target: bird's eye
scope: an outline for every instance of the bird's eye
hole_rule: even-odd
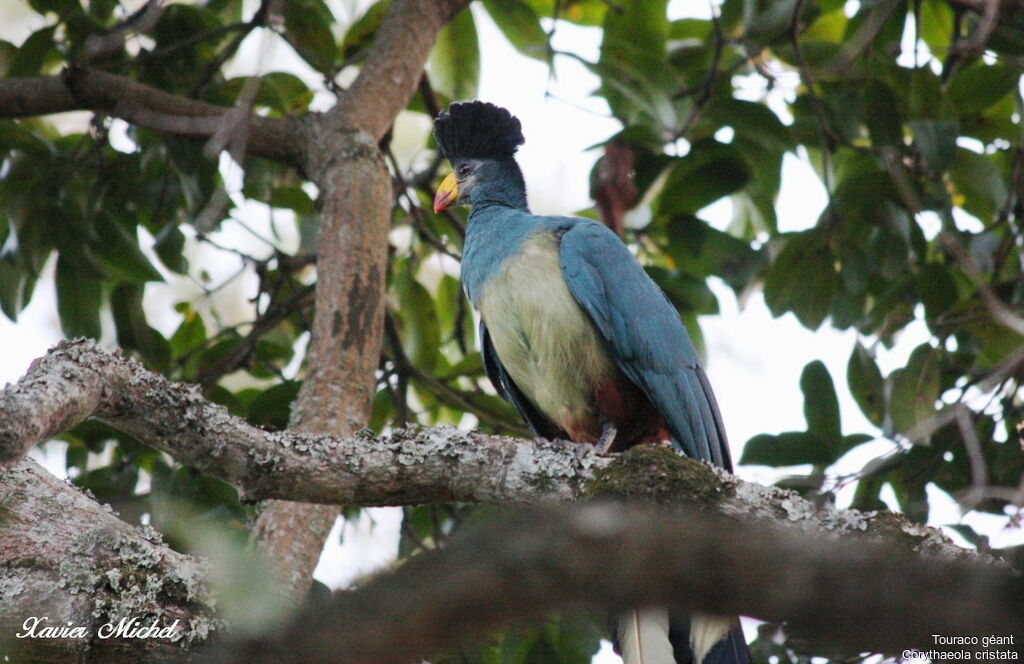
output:
[[[467,164],[464,164],[458,167],[458,177],[462,178],[468,175],[471,171],[471,167]]]

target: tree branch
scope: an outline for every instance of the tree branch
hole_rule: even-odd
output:
[[[400,430],[378,438],[365,431],[350,437],[334,437],[293,431],[269,432],[253,427],[218,406],[205,401],[194,387],[174,383],[147,370],[135,361],[104,350],[90,340],[63,342],[33,364],[25,378],[0,392],[0,463],[16,461],[33,445],[94,416],[197,469],[231,483],[251,499],[275,498],[353,505],[402,505],[438,502],[530,503],[611,495],[688,505],[826,536],[842,533],[888,542],[900,548],[931,551],[952,558],[987,557],[956,546],[940,532],[891,513],[865,513],[815,505],[790,492],[743,481],[722,471],[686,458],[663,446],[643,446],[617,458],[598,456],[592,448],[565,443],[512,439],[444,428]]]
[[[435,0],[429,3],[418,0],[396,0],[390,6],[358,76],[350,87],[340,98],[338,104],[327,113],[327,120],[334,127],[358,127],[376,140],[383,137],[399,111],[407,105],[422,76],[424,63],[441,28],[458,12],[469,4],[469,0]]]
[[[465,5],[469,0],[395,0],[390,6],[356,81],[328,114],[311,116],[302,124],[303,168],[321,192],[321,223],[319,228],[315,316],[307,359],[308,374],[292,410],[292,427],[303,431],[350,436],[369,420],[381,345],[388,239],[393,201],[391,182],[377,143],[414,93],[435,36],[457,7]],[[255,538],[267,555],[278,562],[280,575],[288,581],[292,598],[304,596],[326,536],[337,515],[337,508],[273,501],[264,508],[256,524]],[[284,496],[295,500],[294,491]]]
[[[61,76],[41,76],[0,80],[0,117],[24,117],[78,110],[89,110],[106,112],[145,129],[184,136],[211,136],[217,133],[226,116],[234,110],[164,92],[117,75],[82,67],[68,68]],[[253,114],[247,123],[250,133],[246,144],[248,153],[294,166],[301,164],[296,152],[296,121],[258,116]]]
[[[616,611],[632,606],[669,605],[721,615],[742,614],[789,623],[831,646],[844,648],[850,653],[934,648],[933,634],[1020,636],[1024,631],[1024,578],[990,566],[910,556],[898,549],[822,540],[815,534],[787,532],[690,513],[669,513],[635,505],[593,504],[574,510],[553,507],[525,509],[493,518],[454,537],[442,550],[424,553],[355,591],[339,593],[326,605],[309,609],[280,634],[236,646],[227,661],[250,664],[280,662],[379,664],[411,662],[485,634],[501,625],[562,608],[601,608]]]
[[[206,585],[207,567],[201,560],[171,550],[152,528],[135,529],[77,489],[56,478],[29,459],[0,468],[0,598],[0,660],[4,654],[16,661],[188,662],[200,660],[192,653],[222,625],[212,612]],[[12,638],[25,630],[26,618],[49,617],[41,626],[61,627],[69,623],[83,628],[91,638],[104,623],[136,618],[167,628],[178,620],[172,639]]]

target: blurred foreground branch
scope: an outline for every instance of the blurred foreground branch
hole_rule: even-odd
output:
[[[524,509],[492,519],[455,537],[444,549],[419,555],[394,572],[383,575],[356,591],[337,593],[329,604],[309,610],[278,635],[237,646],[227,661],[251,664],[277,662],[380,664],[409,662],[485,633],[511,621],[522,621],[546,611],[569,607],[619,610],[644,604],[671,605],[725,615],[740,613],[773,620],[785,620],[814,634],[817,640],[853,652],[934,648],[933,634],[988,635],[1024,635],[1024,581],[1020,576],[974,563],[922,559],[891,548],[846,544],[696,514],[674,513],[618,504],[592,504],[574,510],[558,507]]]

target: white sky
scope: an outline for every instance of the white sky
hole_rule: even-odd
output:
[[[826,326],[814,333],[803,328],[791,314],[772,319],[759,293],[740,305],[725,284],[712,279],[711,286],[720,301],[721,315],[701,318],[708,354],[708,372],[716,391],[731,440],[733,455],[738,460],[743,442],[758,433],[805,429],[798,376],[810,360],[823,359],[836,384],[845,433],[874,433],[846,389],[845,366],[857,335]],[[618,129],[602,99],[591,97],[598,79],[572,58],[557,58],[554,78],[544,65],[516,53],[479,6],[474,6],[482,50],[480,97],[508,108],[521,119],[527,140],[519,155],[535,213],[568,214],[591,205],[588,193],[588,173],[599,152],[585,149],[606,139]],[[396,508],[365,509],[358,523],[337,524],[315,574],[331,587],[341,587],[395,558],[401,511]],[[52,277],[40,281],[32,302],[15,324],[0,316],[0,364],[0,384],[18,379],[31,361],[60,339]],[[794,156],[787,156],[777,209],[781,229],[796,230],[813,226],[826,201],[825,192],[807,164]],[[267,43],[256,35],[246,42],[239,66],[262,63],[261,70],[295,69],[296,57],[282,44],[267,50]],[[562,24],[555,33],[555,46],[595,61],[599,36],[597,30]],[[249,313],[242,304],[256,287],[251,275],[237,278],[209,304],[240,320]],[[151,285],[147,290],[147,310],[155,314],[168,300],[195,299],[200,291],[190,280],[173,277],[168,285]],[[879,358],[884,373],[902,363],[913,348],[928,337],[923,325],[915,322],[902,336],[897,348]],[[994,547],[1024,540],[1021,533],[1001,531],[1006,519],[969,514],[963,521],[990,534]],[[958,522],[960,513],[953,500],[932,486],[932,520],[935,525]],[[237,265],[214,250],[194,247],[216,282],[230,277]],[[843,473],[856,470],[868,459],[892,445],[878,440],[850,453],[838,466]],[[220,239],[247,250],[262,250],[258,242],[229,221]],[[396,131],[395,148],[401,152],[405,137],[422,136],[424,119],[405,116]],[[705,210],[704,217],[721,228],[730,219],[729,202],[721,202]],[[780,475],[772,469],[740,467],[737,474],[749,480],[771,482]],[[251,205],[239,213],[250,227],[269,229],[266,213]],[[704,3],[677,0],[671,5],[674,17],[706,11]],[[0,37],[19,41],[25,37],[25,26],[1,20]],[[53,470],[59,470],[60,449],[37,455]],[[165,313],[156,326],[163,332],[173,331],[177,317]],[[617,662],[606,645],[594,662]],[[840,503],[850,499],[852,488],[840,493]],[[277,228],[287,235],[288,223],[278,223]],[[318,87],[317,77],[304,76],[313,85]],[[292,232],[284,244],[291,245],[296,241]],[[330,103],[322,96],[317,104]]]

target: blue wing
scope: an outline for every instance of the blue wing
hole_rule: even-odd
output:
[[[640,388],[665,419],[676,445],[689,456],[731,469],[730,455],[721,416],[709,382],[688,334],[675,309],[617,236],[604,225],[588,220],[572,219],[561,235],[560,263],[563,276],[571,294],[590,317],[607,344],[613,359],[626,376]]]

